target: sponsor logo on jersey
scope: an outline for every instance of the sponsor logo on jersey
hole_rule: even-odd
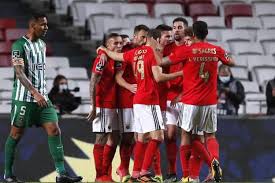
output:
[[[34,64],[30,65],[30,70],[34,70],[32,71],[37,70],[45,70],[46,66],[45,63],[36,63],[38,64]]]

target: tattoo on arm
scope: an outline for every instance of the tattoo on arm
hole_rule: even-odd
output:
[[[14,67],[16,75],[16,76],[25,88],[31,92],[32,94],[35,90],[35,89],[32,85],[32,84],[25,74],[24,69],[24,65],[15,65],[14,63]]]
[[[93,73],[92,72],[90,83],[90,97],[91,105],[95,106],[95,97],[96,91],[95,93],[96,89],[96,86],[100,80],[101,78],[101,76],[97,74]]]

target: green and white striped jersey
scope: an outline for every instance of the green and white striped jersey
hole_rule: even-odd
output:
[[[47,99],[48,99],[46,88],[46,77],[45,73],[46,61],[46,46],[45,42],[39,39],[33,42],[24,36],[13,43],[12,48],[12,58],[23,58],[24,61],[25,73],[28,78],[32,84],[33,87],[42,95]],[[31,94],[21,83],[14,74],[14,83],[13,88],[12,99],[18,101],[33,102],[37,102]]]

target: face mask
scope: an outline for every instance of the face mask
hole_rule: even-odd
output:
[[[59,86],[59,90],[60,92],[64,92],[64,90],[68,90],[68,85],[66,84],[60,84]]]
[[[228,83],[226,82],[230,81],[230,76],[219,76],[220,81],[224,83]]]

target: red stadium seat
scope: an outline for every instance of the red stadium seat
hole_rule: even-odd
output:
[[[129,3],[143,3],[147,5],[148,11],[150,15],[153,15],[153,8],[155,1],[156,0],[128,0]]]
[[[6,29],[6,36],[5,36],[7,41],[14,41],[23,36],[27,33],[27,29],[18,29],[13,28],[9,29]]]
[[[16,20],[14,19],[4,18],[0,18],[0,41],[4,41],[6,40],[4,32],[5,32],[5,29],[11,28],[15,28],[16,26]]]
[[[157,0],[154,2],[159,3],[175,3],[184,5],[185,4],[185,0]]]
[[[13,45],[9,42],[0,42],[0,55],[11,55],[11,45]]]
[[[11,61],[10,60],[11,56],[5,55],[0,55],[0,67],[10,67],[11,65]]]
[[[194,4],[199,4],[197,3],[202,4],[212,4],[212,0],[185,0],[185,4],[187,5]]]
[[[0,30],[0,41],[4,41],[5,39],[4,31],[2,30]]]
[[[217,9],[214,4],[211,4],[203,3],[201,4],[190,4],[189,8],[189,12],[188,10],[190,16],[194,19],[196,20],[198,16],[216,16],[218,15],[217,10]]]
[[[225,20],[227,27],[232,27],[232,18],[235,17],[249,17],[253,16],[252,13],[252,9],[251,5],[247,4],[229,4],[224,6],[224,12]]]
[[[0,19],[0,29],[15,28],[16,26],[16,20],[15,19],[1,18]]]

